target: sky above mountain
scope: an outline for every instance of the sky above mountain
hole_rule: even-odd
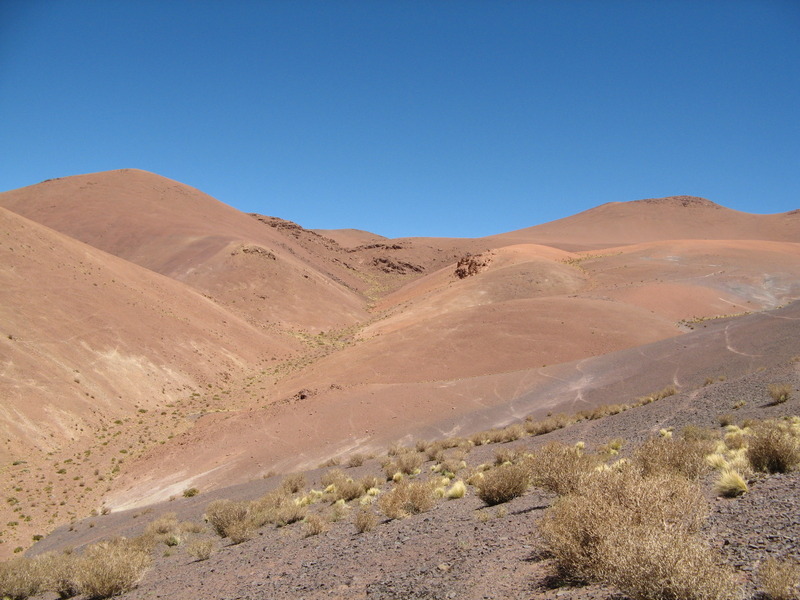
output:
[[[683,194],[703,196],[734,209],[764,214],[800,209],[800,4],[794,0],[655,2],[577,0],[530,2],[169,1],[3,0],[0,9],[0,192],[46,179],[125,167],[149,170],[196,187],[241,210],[283,217],[311,228],[358,228],[389,236],[483,236],[549,221],[607,202]]]

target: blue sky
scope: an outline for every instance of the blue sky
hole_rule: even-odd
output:
[[[0,191],[17,188],[50,178],[127,167],[145,169],[190,184],[241,210],[288,218],[310,228],[361,228],[388,236],[480,236],[516,229],[567,216],[602,203],[679,194],[701,195],[736,210],[765,213],[800,209],[800,2],[795,0],[715,1],[556,0],[537,2],[292,1],[2,0],[0,7]]]

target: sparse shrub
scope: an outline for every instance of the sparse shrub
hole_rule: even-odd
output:
[[[97,543],[87,548],[76,564],[76,579],[81,593],[91,599],[106,598],[123,593],[132,589],[137,585],[144,573],[151,563],[151,558],[148,553],[130,544],[127,540],[122,539],[113,541]]]
[[[287,494],[295,494],[304,490],[307,484],[305,476],[301,473],[286,475],[282,480],[280,486]]]
[[[373,475],[365,475],[360,481],[361,485],[366,492],[373,488],[378,488],[382,485],[382,481],[377,477]]]
[[[501,430],[501,442],[508,442],[518,440],[525,436],[526,432],[524,427],[520,424],[513,424],[508,426]]]
[[[347,466],[351,468],[359,467],[363,465],[365,461],[365,456],[359,453],[357,453],[350,456],[348,460]]]
[[[319,514],[310,514],[305,517],[303,525],[304,533],[306,537],[318,535],[328,530],[328,524]]]
[[[800,565],[794,561],[786,560],[781,560],[771,557],[761,564],[757,572],[758,581],[762,590],[770,600],[797,600],[800,596]]]
[[[774,405],[784,403],[790,399],[793,389],[791,385],[787,384],[770,384],[768,387],[768,392],[772,400]]]
[[[269,523],[281,527],[302,520],[306,512],[306,503],[295,500],[280,490],[275,490],[251,502],[249,507],[250,513],[250,519],[257,528]]]
[[[7,597],[13,600],[23,600],[40,592],[42,585],[42,580],[34,562],[27,558],[16,558],[5,562],[0,563],[0,597]]]
[[[495,464],[500,465],[506,463],[516,463],[525,454],[520,450],[506,447],[502,447],[495,450]]]
[[[205,517],[207,521],[218,535],[223,538],[229,537],[233,529],[238,536],[243,532],[243,524],[248,518],[250,513],[248,503],[244,502],[235,502],[225,499],[215,501],[209,504],[206,510]]]
[[[521,465],[512,465],[504,464],[485,472],[483,478],[476,482],[477,496],[489,506],[507,502],[525,493],[529,484],[529,476],[528,469]]]
[[[434,487],[431,482],[416,481],[412,482],[402,480],[389,492],[380,496],[378,500],[378,507],[388,518],[393,519],[404,518],[410,515],[430,510],[435,504]]]
[[[657,392],[654,392],[644,396],[637,398],[637,405],[641,406],[647,404],[660,400],[673,395],[677,394],[678,390],[674,385],[670,385]]]
[[[201,533],[205,531],[205,527],[201,524],[196,522],[190,521],[185,521],[180,523],[179,528],[181,532],[188,533]]]
[[[769,473],[785,473],[800,463],[800,447],[797,441],[790,432],[785,430],[777,422],[769,421],[755,428],[748,445],[746,455],[754,470]]]
[[[194,487],[190,487],[190,488],[185,489],[182,494],[184,497],[188,498],[193,497],[199,494],[200,492],[199,488]]]
[[[335,491],[333,495],[336,501],[340,500],[349,501],[356,499],[362,496],[366,491],[362,483],[353,481],[352,479],[345,479],[335,485]]]
[[[344,471],[338,468],[332,469],[325,473],[321,478],[321,482],[322,486],[326,487],[333,486],[338,486],[342,482],[347,480],[348,478]]]
[[[244,519],[236,521],[226,527],[226,537],[230,540],[232,544],[237,545],[249,540],[252,539],[257,528],[256,524],[252,519],[244,518]]]
[[[733,569],[721,564],[709,546],[696,535],[680,532],[667,531],[657,526],[642,526],[625,529],[614,527],[608,536],[604,538],[600,551],[606,558],[601,579],[636,600],[659,600],[668,598],[686,600],[728,600],[735,598],[737,587],[734,582]]]
[[[386,461],[383,466],[387,479],[392,477],[397,473],[407,475],[413,474],[420,468],[424,461],[424,455],[413,451],[399,453],[395,455],[393,460]]]
[[[70,551],[58,553],[50,552],[38,556],[34,559],[41,583],[41,589],[58,594],[60,598],[70,598],[76,596],[80,592],[75,575],[77,557]],[[3,593],[0,589],[0,598]]]
[[[540,448],[526,458],[525,463],[532,485],[562,495],[578,490],[582,486],[583,482],[599,463],[596,457],[585,454],[577,448],[567,446],[557,442],[551,442]]]
[[[691,480],[696,480],[708,470],[708,464],[705,457],[713,451],[713,445],[700,441],[677,440],[662,437],[649,439],[634,453],[633,462],[641,471],[644,476],[665,473],[672,473],[681,475]]]
[[[145,535],[151,534],[162,535],[174,533],[178,528],[178,521],[175,513],[168,513],[157,519],[149,523],[145,529]]]
[[[726,427],[734,423],[734,419],[733,415],[729,414],[725,414],[718,417],[718,421],[721,427]]]
[[[554,556],[560,576],[565,579],[603,582],[617,587],[632,598],[647,600],[653,599],[719,600],[731,598],[735,588],[730,570],[718,564],[711,549],[697,536],[708,510],[700,490],[685,478],[674,474],[657,474],[645,478],[636,468],[622,466],[618,469],[603,469],[591,475],[580,489],[558,499],[538,523],[549,551]]]
[[[737,471],[732,469],[724,469],[721,474],[715,485],[715,491],[720,495],[726,497],[736,497],[745,493],[748,491],[747,483]]]
[[[209,559],[214,550],[214,542],[211,540],[206,539],[202,540],[196,540],[187,545],[186,552],[197,561],[203,561]]]
[[[367,532],[373,530],[377,524],[377,516],[371,511],[365,508],[362,508],[356,512],[354,522],[356,529],[359,533]]]
[[[710,428],[700,427],[692,425],[687,425],[681,432],[681,437],[683,440],[692,442],[697,441],[713,441],[719,438],[718,432]]]

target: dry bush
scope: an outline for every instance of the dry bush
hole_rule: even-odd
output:
[[[207,507],[205,514],[205,519],[219,536],[223,538],[229,537],[231,530],[235,530],[237,534],[241,533],[242,525],[247,520],[250,515],[249,504],[246,502],[236,502],[226,499],[211,502]]]
[[[797,562],[786,560],[781,560],[771,557],[761,564],[757,572],[758,581],[761,589],[770,600],[797,600],[800,596],[800,566]]]
[[[402,445],[398,442],[390,444],[387,450],[387,456],[396,456],[403,453],[407,452],[412,451],[411,449]]]
[[[342,481],[346,481],[348,478],[344,471],[338,468],[336,469],[332,469],[325,473],[321,478],[321,485],[326,488],[332,485],[337,487]]]
[[[791,384],[770,384],[768,387],[768,392],[772,400],[774,405],[783,403],[789,400],[793,391]]]
[[[746,455],[754,470],[769,473],[785,473],[795,467],[800,461],[800,445],[789,429],[782,427],[780,423],[773,421],[768,421],[755,427],[748,444]]]
[[[410,475],[415,473],[420,468],[424,461],[425,456],[414,451],[400,453],[395,455],[393,460],[385,461],[383,466],[387,479],[391,479],[396,473],[401,473],[405,475]]]
[[[575,422],[575,418],[564,414],[558,414],[549,417],[541,421],[526,421],[524,426],[527,433],[533,436],[542,435],[566,427]]]
[[[719,435],[718,431],[705,427],[700,427],[692,425],[687,425],[681,432],[681,438],[686,441],[694,442],[703,441],[715,441],[719,439]]]
[[[729,414],[723,414],[718,417],[718,421],[721,427],[726,427],[732,424],[736,421],[735,420],[734,416],[728,413]]]
[[[373,530],[377,524],[377,516],[371,511],[365,508],[362,508],[356,512],[354,519],[354,524],[359,534]]]
[[[745,493],[749,490],[746,482],[743,478],[740,473],[732,469],[724,469],[715,484],[715,490],[717,494],[726,497],[736,497]]]
[[[60,598],[70,598],[75,596],[80,592],[75,575],[77,556],[69,552],[56,553],[52,552],[41,555],[35,559],[42,583],[42,589],[58,594]]]
[[[495,450],[495,464],[500,465],[506,463],[516,463],[525,455],[523,450],[511,448],[503,447]]]
[[[678,390],[674,385],[669,385],[661,390],[638,398],[636,404],[640,406],[656,401],[661,400],[667,397],[677,394]]]
[[[23,600],[40,592],[42,588],[42,578],[35,562],[28,558],[15,558],[8,561],[0,563],[0,597],[7,597],[13,600]]]
[[[244,519],[230,524],[226,529],[226,536],[232,544],[237,545],[253,538],[257,529],[256,522],[249,518]]]
[[[558,442],[551,442],[540,448],[531,455],[527,457],[524,464],[528,471],[531,484],[537,487],[562,495],[578,490],[582,486],[585,479],[598,466],[599,461],[596,457],[584,454],[578,448],[567,446]]]
[[[301,473],[297,473],[295,474],[287,475],[281,480],[280,488],[288,494],[296,494],[306,489],[307,483],[305,476]]]
[[[378,488],[382,485],[383,481],[376,476],[372,475],[367,475],[362,477],[360,481],[361,485],[365,491],[369,490],[372,488]]]
[[[366,492],[366,489],[361,482],[357,482],[350,479],[345,479],[335,484],[335,490],[333,493],[333,497],[334,501],[343,500],[346,502],[359,498]]]
[[[349,457],[347,464],[348,467],[351,468],[359,467],[363,465],[365,461],[364,455],[359,453],[355,453]]]
[[[207,539],[202,540],[195,540],[187,545],[186,552],[197,561],[203,561],[209,559],[213,553],[215,548],[214,541]]]
[[[145,534],[162,535],[172,534],[177,532],[179,526],[176,514],[174,513],[168,513],[148,524],[145,530]]]
[[[602,582],[616,586],[634,599],[719,600],[732,597],[734,589],[730,570],[718,565],[711,550],[696,536],[704,521],[708,508],[698,487],[683,477],[671,473],[644,477],[633,467],[597,471],[584,481],[582,488],[557,500],[538,523],[549,551],[555,559],[560,576],[566,579]]]
[[[713,446],[703,441],[689,441],[685,439],[677,440],[670,438],[659,437],[649,439],[634,453],[633,462],[641,471],[644,476],[659,474],[675,474],[683,476],[691,480],[696,480],[708,471],[708,464],[705,457],[713,451]]]
[[[278,490],[274,490],[249,504],[249,519],[256,528],[269,524],[281,527],[301,520],[305,517],[306,509],[304,505]]]
[[[508,426],[501,430],[501,442],[508,442],[518,440],[526,435],[526,431],[523,425],[519,424],[513,424]]]
[[[179,528],[181,532],[186,533],[202,533],[205,531],[205,527],[200,523],[195,522],[191,521],[185,521],[180,523]]]
[[[390,519],[405,518],[411,514],[415,514],[429,510],[435,505],[434,485],[430,482],[424,482],[420,481],[410,482],[403,480],[387,493],[378,498],[378,508]]]
[[[317,514],[309,514],[304,520],[303,527],[305,536],[309,537],[323,533],[328,530],[329,526],[323,517]]]
[[[730,567],[722,565],[706,543],[697,536],[689,533],[668,531],[660,527],[651,525],[626,529],[615,527],[604,539],[599,551],[606,558],[602,565],[602,581],[615,586],[626,595],[636,600],[660,600],[664,599],[687,600],[728,600],[737,597],[737,587],[734,582],[734,572]]]
[[[521,465],[513,465],[504,464],[485,472],[482,477],[476,483],[477,496],[489,506],[507,502],[525,493],[529,485],[529,472],[527,468]]]
[[[134,588],[138,583],[151,563],[151,558],[148,553],[130,544],[127,540],[123,539],[98,543],[88,547],[80,558],[76,562],[76,578],[80,592],[88,599],[106,598],[126,592]]]

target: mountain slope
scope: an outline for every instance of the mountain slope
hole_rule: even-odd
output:
[[[800,211],[769,215],[757,215],[732,210],[705,199],[691,196],[674,196],[663,198],[607,203],[572,216],[543,224],[485,238],[493,244],[502,245],[533,243],[548,245],[572,251],[591,250],[652,241],[692,239],[707,240],[758,240],[795,242],[800,240]]]

